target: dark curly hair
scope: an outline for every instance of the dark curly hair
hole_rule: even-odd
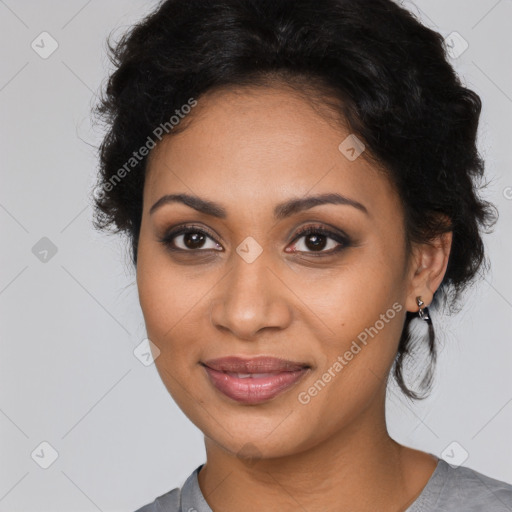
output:
[[[464,87],[447,59],[442,35],[422,25],[413,14],[390,0],[165,0],[152,13],[125,33],[115,45],[108,41],[109,56],[116,69],[111,74],[94,113],[108,126],[99,150],[100,160],[99,180],[94,191],[94,227],[127,234],[131,243],[131,259],[136,268],[147,152],[160,139],[165,127],[165,137],[186,128],[186,123],[169,122],[206,92],[218,88],[282,83],[322,103],[332,105],[334,99],[343,123],[366,144],[364,156],[383,168],[401,196],[405,218],[407,248],[414,242],[429,242],[444,232],[453,231],[453,243],[446,273],[430,307],[435,307],[443,298],[453,312],[463,290],[473,281],[480,267],[489,268],[479,228],[492,226],[498,218],[494,205],[478,197],[477,190],[485,165],[475,145],[482,101],[475,92]],[[415,344],[410,329],[416,313],[407,312],[393,371],[400,388],[411,399],[425,398],[406,386],[403,367]],[[436,353],[433,326],[428,333],[428,348],[430,363],[419,390],[430,390]]]

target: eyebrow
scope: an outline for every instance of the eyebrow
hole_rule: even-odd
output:
[[[369,215],[368,211],[364,205],[354,200],[337,193],[328,193],[315,196],[309,196],[301,198],[294,198],[279,204],[274,209],[274,219],[281,220],[300,212],[314,207],[319,205],[330,204],[338,204],[351,206]],[[199,197],[187,194],[169,194],[163,196],[152,205],[149,212],[150,215],[165,204],[176,203],[182,203],[204,214],[218,218],[225,219],[227,216],[227,210],[221,205],[212,201],[206,200]]]

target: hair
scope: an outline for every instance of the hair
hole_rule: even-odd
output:
[[[412,13],[390,0],[169,0],[161,2],[153,12],[126,31],[115,45],[108,40],[109,57],[115,68],[108,78],[95,112],[108,128],[99,150],[99,175],[94,197],[94,227],[128,235],[133,265],[137,266],[137,253],[147,155],[142,157],[135,151],[156,142],[157,127],[165,127],[166,137],[186,128],[186,123],[169,123],[170,117],[185,111],[184,106],[215,89],[283,83],[326,105],[337,99],[337,110],[346,125],[367,147],[363,155],[382,167],[397,190],[403,206],[408,251],[412,242],[426,243],[451,230],[453,239],[445,277],[434,295],[431,307],[447,296],[452,310],[481,267],[488,268],[480,230],[497,222],[496,207],[478,196],[478,181],[483,177],[484,163],[475,144],[482,102],[475,92],[463,86],[448,60],[442,36],[421,24]],[[405,385],[403,364],[415,345],[410,326],[417,313],[407,312],[392,373],[404,394],[413,400],[425,398]],[[436,352],[434,329],[429,325],[428,336],[429,367],[419,389],[429,391]]]

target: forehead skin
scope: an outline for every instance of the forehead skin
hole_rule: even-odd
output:
[[[245,88],[238,90],[222,90],[204,95],[185,121],[187,127],[183,132],[166,138],[151,152],[148,163],[144,193],[144,219],[148,216],[149,208],[165,193],[186,193],[213,200],[225,205],[228,212],[227,224],[240,236],[265,237],[276,223],[273,217],[273,206],[286,199],[335,191],[364,204],[369,212],[368,217],[350,207],[329,206],[317,208],[340,212],[356,223],[361,220],[373,223],[376,231],[386,232],[391,245],[400,251],[405,248],[402,207],[396,191],[387,177],[361,156],[354,161],[350,161],[341,154],[337,146],[351,133],[334,121],[332,113],[322,117],[317,107],[286,87],[278,88]],[[176,204],[165,208],[187,211],[188,207]],[[156,223],[164,215],[160,212],[154,215]]]

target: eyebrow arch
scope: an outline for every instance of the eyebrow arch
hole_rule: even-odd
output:
[[[277,205],[274,210],[274,219],[280,220],[316,206],[326,204],[338,204],[351,206],[369,215],[368,211],[364,205],[352,199],[336,193],[327,193],[319,195],[300,198],[295,198],[284,202]],[[225,208],[217,203],[187,194],[169,194],[162,197],[154,203],[149,212],[150,215],[163,205],[178,202],[186,205],[204,214],[223,219],[227,217],[227,212]]]

